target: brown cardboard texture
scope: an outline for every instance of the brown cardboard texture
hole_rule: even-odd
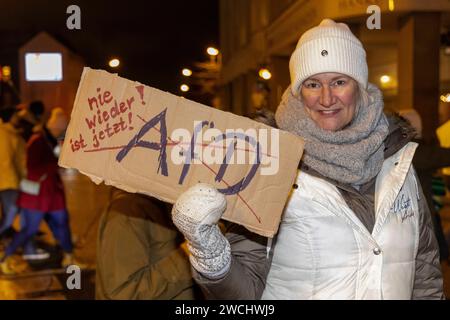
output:
[[[303,152],[303,140],[294,135],[246,118],[212,108],[120,77],[102,70],[84,68],[59,161],[59,166],[77,169],[97,183],[103,182],[131,192],[143,193],[173,204],[182,192],[199,182],[209,183],[227,196],[227,209],[222,218],[242,225],[260,235],[271,237],[277,232],[281,215],[297,173],[297,167]]]

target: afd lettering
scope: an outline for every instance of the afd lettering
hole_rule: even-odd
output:
[[[202,121],[195,121],[192,135],[190,131],[184,128],[180,128],[173,131],[170,140],[178,142],[171,151],[171,161],[176,164],[189,163],[198,164],[202,163],[211,164],[252,164],[261,163],[261,175],[273,175],[277,173],[279,168],[279,131],[272,129],[260,129],[250,128],[245,130],[240,128],[236,129],[226,129],[224,132],[214,127],[214,122]]]
[[[236,183],[218,191],[226,195],[236,194],[243,190],[249,185],[263,162],[269,166],[261,169],[261,174],[269,175],[277,173],[279,165],[279,135],[278,130],[271,130],[271,155],[267,155],[269,138],[267,130],[260,129],[260,133],[257,137],[255,128],[246,131],[240,130],[228,130],[224,133],[214,127],[214,122],[204,121],[198,121],[194,123],[194,129],[191,135],[187,129],[176,129],[169,139],[166,122],[166,109],[145,123],[135,136],[130,140],[128,144],[119,151],[116,157],[116,161],[121,162],[127,157],[134,147],[140,147],[159,152],[157,172],[164,176],[169,176],[167,161],[168,156],[167,149],[169,142],[173,147],[170,159],[176,164],[183,164],[178,184],[183,184],[192,164],[221,164],[215,178],[215,182],[221,182],[224,178],[228,165],[235,163],[241,164],[245,163],[252,164],[247,174]],[[152,128],[156,128],[159,123],[159,141],[147,141],[143,138]],[[234,155],[238,156],[235,161]]]

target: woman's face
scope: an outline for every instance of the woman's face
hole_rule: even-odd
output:
[[[314,122],[322,129],[332,131],[337,131],[342,129],[351,122],[355,114],[359,92],[358,86],[356,81],[350,77],[339,73],[321,73],[312,76],[305,80],[301,87],[301,95],[306,111]]]

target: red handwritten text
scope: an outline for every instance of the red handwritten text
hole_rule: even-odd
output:
[[[111,137],[116,134],[127,129],[131,130],[134,128],[131,126],[132,120],[132,106],[135,100],[135,97],[126,98],[125,101],[121,101],[114,98],[110,91],[104,91],[103,93],[101,88],[96,88],[97,94],[98,95],[87,98],[89,107],[93,114],[86,116],[85,119],[86,124],[89,130],[92,130],[93,138],[92,136],[93,147],[96,148],[100,146],[101,141]],[[75,144],[74,147],[76,149]]]
[[[79,137],[79,139],[75,139],[73,142],[73,139],[70,139],[71,148],[72,152],[75,152],[86,147],[87,146],[82,136],[82,134],[80,134]]]

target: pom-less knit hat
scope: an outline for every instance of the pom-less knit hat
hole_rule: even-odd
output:
[[[330,72],[341,73],[349,76],[356,80],[364,89],[367,88],[368,74],[368,69],[366,59],[366,53],[360,41],[355,37],[346,24],[341,23],[337,23],[330,19],[324,19],[319,25],[305,32],[301,37],[290,59],[289,65],[291,80],[291,90],[294,95],[298,92],[304,80],[315,74]]]
[[[52,132],[57,132],[59,133],[64,131],[67,127],[68,123],[68,119],[63,109],[59,107],[53,109],[52,108],[50,117],[46,123],[46,127]]]

